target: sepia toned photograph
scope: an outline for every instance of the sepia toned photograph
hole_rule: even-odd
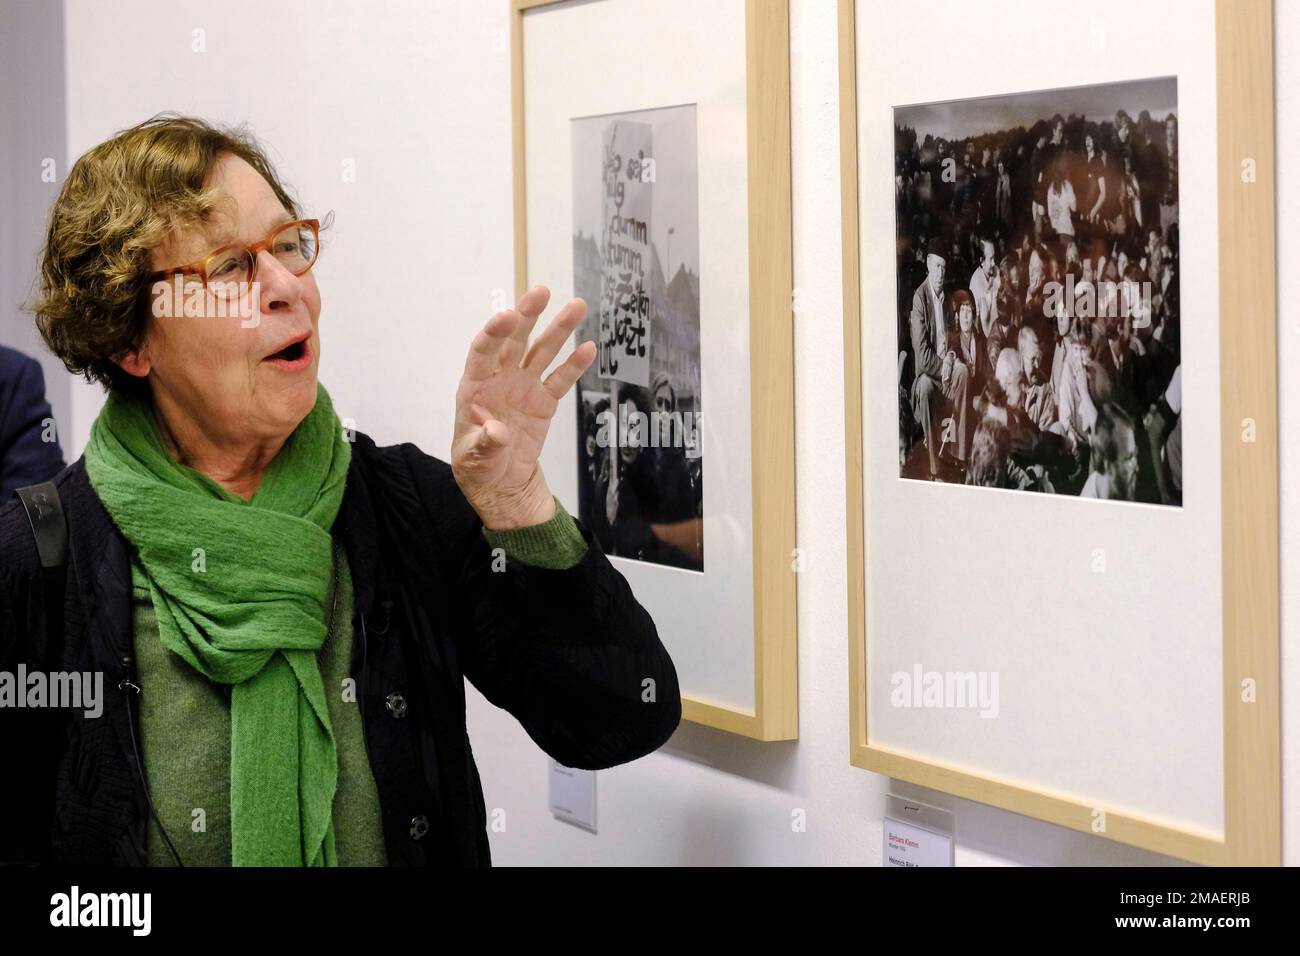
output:
[[[1177,506],[1182,504],[1182,379],[1180,343],[1177,80],[1162,78],[904,107],[894,109],[899,431],[899,473],[902,478]]]

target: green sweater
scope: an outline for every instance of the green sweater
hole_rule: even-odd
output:
[[[133,641],[140,683],[140,742],[153,806],[185,866],[229,866],[231,858],[230,801],[230,688],[207,680],[161,643],[148,587],[138,562],[133,559]],[[335,539],[334,559],[338,567],[338,594],[327,597],[327,605],[334,608],[327,638],[317,655],[337,746],[339,778],[332,808],[338,864],[344,866],[382,866],[387,864],[378,795],[366,751],[361,714],[349,674],[352,644],[353,587],[345,550]],[[540,567],[567,568],[580,562],[588,547],[574,521],[556,500],[556,515],[547,523],[512,531],[482,531],[490,546],[502,548],[508,558]],[[149,818],[146,855],[150,866],[175,865],[155,819]]]

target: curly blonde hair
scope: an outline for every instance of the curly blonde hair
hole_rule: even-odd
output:
[[[245,127],[222,129],[196,118],[162,113],[107,140],[81,156],[72,167],[53,206],[42,256],[39,295],[32,309],[44,342],[72,373],[102,384],[106,389],[148,394],[147,380],[124,372],[113,359],[140,348],[149,318],[147,299],[152,251],[182,228],[208,224],[219,202],[204,186],[218,158],[230,153],[244,160],[264,177],[288,213],[298,219],[303,213],[277,176],[265,152]]]

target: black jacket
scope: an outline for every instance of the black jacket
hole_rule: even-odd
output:
[[[565,766],[598,770],[635,759],[661,747],[680,723],[681,705],[676,671],[650,617],[583,525],[590,550],[577,566],[557,572],[507,560],[501,569],[448,465],[407,444],[380,448],[357,432],[343,501],[333,531],[346,548],[355,588],[353,672],[391,865],[490,865],[484,799],[465,724],[465,676],[494,704],[511,712],[544,751]],[[0,709],[0,862],[144,865],[148,808],[138,746],[138,687],[132,654],[131,583],[127,545],[91,487],[81,458],[55,478],[70,528],[63,638],[47,632],[39,563],[26,512],[17,498],[0,508],[0,671],[103,672],[103,713],[88,719],[82,709]]]

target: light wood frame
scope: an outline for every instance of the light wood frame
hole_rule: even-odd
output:
[[[1222,484],[1224,824],[1223,838],[1118,810],[1105,809],[1105,838],[1210,865],[1281,865],[1280,708],[1278,570],[1274,97],[1272,0],[1216,0]],[[868,770],[1089,833],[1093,832],[1095,806],[1071,797],[1000,778],[978,774],[870,743],[867,721],[866,609],[860,267],[855,0],[839,0],[842,216],[843,238],[851,764]],[[1240,171],[1245,158],[1255,159],[1256,180],[1244,183]],[[1256,701],[1242,702],[1242,681],[1254,681]],[[1243,420],[1255,422],[1255,442],[1242,441]]]
[[[755,712],[739,710],[682,694],[683,716],[686,720],[764,741],[796,739],[798,732],[797,641],[795,559],[794,401],[789,44],[788,0],[745,0],[746,41],[750,387],[751,409]],[[517,295],[528,289],[523,18],[530,12],[565,0],[509,0],[511,15],[515,282]]]

